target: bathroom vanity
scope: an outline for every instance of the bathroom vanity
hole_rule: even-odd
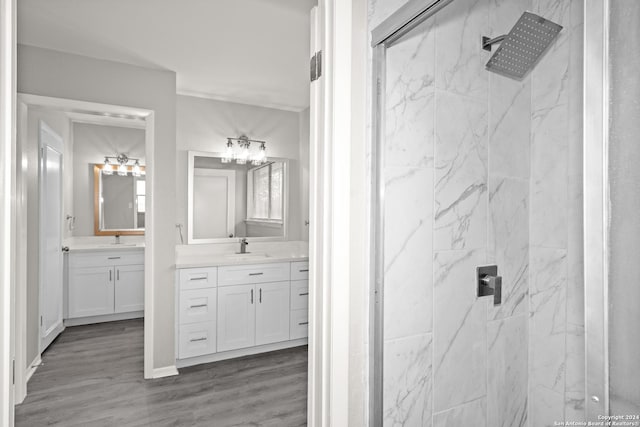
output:
[[[65,325],[70,326],[143,317],[144,313],[144,247],[140,245],[86,244],[70,246],[66,257],[65,274]]]
[[[307,344],[308,328],[308,263],[307,254],[290,252],[263,256],[235,254],[222,254],[198,257],[190,256],[178,257],[176,279],[176,367],[183,367]]]

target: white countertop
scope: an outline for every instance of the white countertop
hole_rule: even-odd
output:
[[[128,251],[137,250],[144,250],[145,246],[144,236],[121,236],[119,245],[115,243],[115,237],[111,236],[84,236],[82,237],[72,237],[64,240],[63,245],[69,248],[69,252],[90,251],[120,251],[124,250]]]
[[[249,244],[247,248],[248,254],[237,254],[240,244],[225,244],[189,245],[177,245],[176,250],[176,268],[189,268],[268,263],[299,261],[308,261],[308,242],[295,241],[287,242],[252,242],[249,238]]]

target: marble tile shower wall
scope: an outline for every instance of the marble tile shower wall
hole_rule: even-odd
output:
[[[531,191],[530,324],[529,358],[530,362],[529,395],[529,417],[531,426],[552,426],[555,420],[584,421],[584,300],[582,218],[582,86],[583,18],[584,6],[582,0],[533,0],[533,11],[563,25],[564,29],[559,38],[532,73]]]
[[[569,150],[579,150],[579,139],[567,137],[580,130],[580,124],[566,118],[582,107],[567,93],[581,94],[581,82],[566,74],[571,48],[556,54],[554,61],[564,61],[562,66],[533,74],[521,83],[486,72],[483,67],[489,55],[478,47],[481,36],[507,33],[523,11],[547,9],[571,22],[565,33],[579,33],[578,7],[563,8],[564,1],[544,2],[540,0],[456,0],[386,51],[384,172],[385,185],[384,422],[385,426],[543,426],[544,406],[562,409],[547,418],[562,421],[566,404],[568,419],[576,419],[568,408],[580,409],[579,356],[580,315],[567,316],[567,296],[579,299],[581,258],[568,253],[581,253],[581,244],[575,235],[581,226],[567,221],[580,208],[580,162],[569,162]],[[488,299],[476,299],[474,284],[475,266],[496,262],[503,277],[503,304],[495,308]],[[371,29],[406,2],[400,0],[369,0]],[[566,211],[555,216],[540,203],[549,196],[548,203]],[[581,55],[571,55],[571,68],[580,65]],[[552,91],[568,98],[561,108]],[[557,360],[568,373],[558,380]],[[569,350],[569,330],[576,339],[573,353]],[[574,383],[565,385],[570,369],[576,374]],[[564,121],[558,122],[556,110],[565,111]],[[572,230],[574,237],[559,240],[557,234],[568,236]],[[550,354],[540,351],[546,346],[554,347]],[[565,247],[554,247],[561,240]],[[572,36],[567,45],[577,42]]]

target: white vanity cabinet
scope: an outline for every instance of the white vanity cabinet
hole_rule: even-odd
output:
[[[140,250],[118,251],[88,251],[70,252],[69,257],[68,284],[68,318],[72,319],[135,312],[144,310],[144,252]]]
[[[218,303],[218,351],[226,351],[289,340],[289,328],[290,268],[289,263],[264,264],[220,267],[218,271],[219,276]]]
[[[302,262],[291,262],[291,293],[290,335],[290,339],[298,339],[308,337],[308,301],[309,297],[308,274],[309,268],[307,260]]]
[[[178,309],[177,324],[179,331],[177,342],[177,365],[181,367],[193,364],[225,359],[306,344],[308,317],[308,262],[274,262],[260,264],[211,267],[179,268],[177,273],[178,287]]]

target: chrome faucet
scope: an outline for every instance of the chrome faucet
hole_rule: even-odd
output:
[[[248,253],[246,250],[246,248],[249,243],[248,243],[246,238],[242,238],[241,240],[240,238],[240,252],[238,253],[243,254]]]
[[[120,244],[120,234],[115,234],[115,244]]]

